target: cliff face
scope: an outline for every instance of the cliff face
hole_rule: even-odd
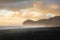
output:
[[[58,16],[48,19],[44,19],[36,21],[28,20],[23,23],[23,25],[45,25],[49,26],[47,25],[52,26],[60,26],[60,16]]]

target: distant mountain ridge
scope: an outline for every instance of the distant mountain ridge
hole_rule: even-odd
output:
[[[50,25],[55,26],[60,26],[60,16],[58,16],[48,19],[43,19],[36,21],[28,20],[23,23],[23,25],[47,25],[52,26]]]

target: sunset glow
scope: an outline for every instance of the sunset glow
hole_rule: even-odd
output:
[[[49,6],[49,9],[45,9],[47,10],[43,9],[44,10],[40,10],[39,6],[37,5],[39,4],[33,3],[34,4],[32,8],[21,9],[18,11],[13,11],[6,9],[0,9],[0,24],[1,26],[6,25],[23,25],[23,22],[27,20],[32,20],[36,21],[40,19],[50,19],[48,18],[56,16],[56,14],[53,14],[55,13],[51,11],[51,8],[55,8],[54,9],[58,8],[58,6],[54,6],[54,5]],[[43,11],[45,10],[46,11],[45,12]]]

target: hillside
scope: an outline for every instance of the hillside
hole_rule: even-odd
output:
[[[60,26],[60,16],[58,16],[48,19],[44,19],[36,21],[28,20],[23,23],[23,25],[42,25],[53,26]]]

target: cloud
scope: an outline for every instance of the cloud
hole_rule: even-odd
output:
[[[28,0],[0,0],[0,3],[10,3],[15,2],[18,1],[16,2],[21,1],[30,1]]]
[[[6,8],[7,9],[14,9],[17,10],[15,9],[19,10],[20,8],[24,8],[32,6],[32,2],[29,0],[30,1],[23,0],[25,1],[21,0],[19,1],[17,0],[16,2],[14,1],[15,2],[10,2],[0,3],[0,8],[2,9]],[[11,1],[12,1],[13,0],[11,0]]]
[[[22,7],[23,8],[29,6],[31,6],[33,1],[31,0],[0,0],[0,7],[3,8],[12,8],[10,9],[14,8],[18,9],[16,8],[21,8]],[[58,0],[39,0],[44,2],[42,3],[45,5],[54,3],[55,4],[59,4],[60,6],[60,1]]]

